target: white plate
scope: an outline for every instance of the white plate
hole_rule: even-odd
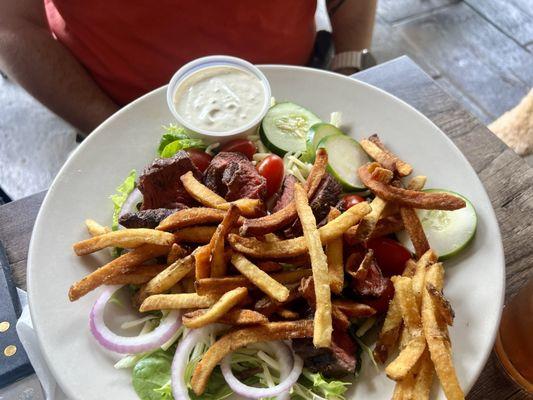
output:
[[[88,329],[89,310],[99,291],[91,293],[74,303],[69,302],[67,294],[70,285],[110,258],[107,252],[81,258],[74,256],[71,243],[88,237],[83,222],[87,217],[103,223],[109,223],[112,211],[109,196],[133,167],[139,170],[154,159],[156,146],[162,133],[161,125],[174,122],[165,102],[165,88],[160,88],[129,105],[102,124],[71,156],[54,181],[45,199],[35,224],[28,257],[28,283],[31,314],[44,355],[60,386],[72,400],[113,398],[125,400],[137,398],[130,384],[130,370],[113,370],[113,361],[95,343]],[[462,387],[468,392],[484,366],[492,346],[499,320],[504,290],[504,260],[499,229],[491,204],[480,181],[466,159],[449,139],[424,116],[400,100],[372,86],[335,74],[311,69],[281,66],[264,66],[263,70],[270,81],[273,95],[279,100],[290,100],[309,108],[327,120],[331,111],[341,111],[349,134],[358,138],[377,132],[391,149],[415,167],[415,173],[429,176],[427,187],[446,188],[461,193],[470,199],[476,208],[479,218],[477,234],[471,246],[457,257],[446,263],[446,292],[456,312],[456,319],[451,331],[455,364]],[[372,366],[365,365],[358,383],[352,387],[353,398],[378,399],[390,398],[394,385],[382,373],[376,374]],[[437,398],[445,398],[440,392]]]

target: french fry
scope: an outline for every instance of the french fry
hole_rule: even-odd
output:
[[[374,351],[374,358],[380,362],[385,363],[396,344],[400,335],[403,320],[401,310],[399,303],[398,295],[395,294],[389,305],[386,316],[381,329]],[[402,276],[411,278],[415,273],[418,264],[411,259],[409,259],[406,263]]]
[[[209,243],[212,237],[216,230],[216,226],[191,226],[180,229],[174,233],[175,240],[178,242],[182,242],[200,244],[205,244]]]
[[[416,375],[414,379],[415,380],[412,391],[412,398],[415,400],[429,400],[429,397],[433,379],[434,368],[430,358],[428,350],[426,349],[423,354],[420,360],[420,364]]]
[[[419,191],[423,189],[425,185],[427,180],[426,176],[419,175],[419,176],[412,177],[407,186],[407,189],[417,191]]]
[[[107,247],[136,248],[145,244],[150,244],[164,246],[171,245],[174,241],[173,235],[168,233],[149,229],[139,228],[141,229],[127,229],[105,233],[76,243],[73,246],[75,253],[79,256],[87,255]]]
[[[313,344],[317,347],[329,347],[331,344],[332,327],[330,281],[326,256],[323,250],[320,235],[316,226],[316,221],[312,211],[309,205],[305,191],[297,182],[294,187],[294,200],[298,215],[303,229],[304,237],[308,247],[312,267],[315,293],[316,293],[316,309],[314,317],[314,325]]]
[[[255,325],[264,324],[269,322],[267,317],[260,313],[252,310],[246,309],[232,309],[227,312],[222,316],[218,320],[218,322],[230,325]],[[182,319],[185,326],[187,326],[188,322],[193,319],[203,315],[208,311],[206,310],[200,309],[195,311],[189,312],[183,315]]]
[[[453,400],[464,399],[464,394],[460,386],[453,363],[451,352],[451,346],[446,325],[443,320],[439,325],[438,312],[431,295],[427,289],[427,284],[431,285],[440,291],[443,287],[444,271],[443,267],[441,263],[437,263],[430,266],[427,270],[425,280],[426,286],[422,293],[422,324],[427,341],[430,354],[436,372],[444,392],[448,400]]]
[[[166,231],[173,231],[179,228],[183,228],[193,226],[207,224],[220,223],[226,214],[224,210],[209,208],[198,207],[196,208],[189,208],[180,210],[172,214],[163,220],[156,228],[157,230]],[[239,218],[238,225],[242,224],[243,219]]]
[[[382,199],[393,203],[397,203],[401,206],[409,207],[419,209],[428,209],[451,210],[459,209],[465,207],[466,203],[458,197],[445,193],[434,193],[422,192],[404,189],[385,184],[376,180],[372,179],[372,171],[378,166],[374,164],[370,163],[359,167],[358,174],[364,185]]]
[[[211,251],[211,247],[209,244],[204,246],[197,248],[194,255],[195,261],[195,275],[196,279],[206,278],[210,276],[210,263]]]
[[[342,291],[344,286],[344,271],[343,248],[343,243],[342,236],[336,239],[331,241],[327,244],[326,251],[330,281],[330,287],[332,292],[339,295]],[[329,222],[341,215],[339,210],[335,208],[331,208],[328,217],[328,222]]]
[[[277,301],[282,302],[286,301],[289,296],[289,290],[255,265],[252,263],[242,255],[238,253],[234,253],[232,256],[231,261],[235,268],[245,276],[263,292]]]
[[[143,287],[138,295],[139,301],[141,302],[146,298],[151,295],[164,293],[171,288],[193,270],[195,266],[194,256],[192,254],[184,258],[179,259],[169,266],[159,274],[157,275]]]
[[[371,178],[374,180],[387,184],[391,182],[394,176],[393,172],[391,170],[384,168],[378,166],[378,167],[374,168],[372,172]]]
[[[274,242],[264,242],[254,238],[247,238],[231,233],[228,237],[228,241],[234,250],[253,257],[275,259],[293,257],[307,253],[307,245],[304,237],[302,237]],[[322,244],[326,244],[335,239],[341,237],[346,230],[361,220],[361,218],[370,212],[370,206],[365,201],[352,207],[324,226],[318,229]]]
[[[429,249],[419,259],[416,263],[415,270],[413,277],[412,284],[413,290],[417,304],[420,310],[422,298],[422,292],[425,280],[425,275],[428,267],[436,262],[437,262],[437,256],[433,250]]]
[[[379,197],[375,197],[370,204],[371,212],[364,216],[363,218],[355,228],[355,235],[359,237],[361,241],[366,241],[370,236],[374,230],[381,215],[385,208],[387,203],[380,198]]]
[[[426,251],[430,250],[430,246],[418,216],[413,208],[405,207],[400,207],[400,214],[406,231],[414,247],[416,255],[420,258]],[[409,184],[409,190],[413,190],[418,191],[422,189],[425,182],[425,177],[415,177]]]
[[[405,229],[412,243],[415,250],[416,255],[419,257],[425,252],[430,249],[430,246],[420,221],[414,209],[406,207],[400,207],[400,213]]]
[[[251,288],[255,285],[244,276],[238,276],[234,277],[214,278],[208,278],[200,279],[195,282],[196,292],[201,295],[217,294],[221,294],[238,287],[244,287]],[[271,278],[282,284],[289,284],[298,282],[305,277],[311,276],[312,272],[310,269],[298,269],[298,270],[276,273],[271,275]]]
[[[201,296],[195,293],[182,293],[178,294],[158,294],[147,297],[142,303],[140,309],[141,312],[157,310],[179,309],[202,308],[206,308],[211,306],[217,302],[218,298],[217,296]]]
[[[240,199],[233,202],[228,202],[222,197],[217,194],[197,180],[191,171],[188,172],[180,177],[180,178],[186,191],[196,200],[200,203],[208,207],[227,211],[232,204],[238,207],[242,215],[254,217],[263,211],[263,204],[261,200],[257,199]]]
[[[70,301],[75,301],[89,292],[100,286],[118,275],[128,273],[145,262],[156,257],[162,256],[167,254],[169,250],[169,246],[148,245],[144,245],[124,254],[99,268],[72,285],[69,291],[69,297]]]
[[[214,305],[203,314],[194,318],[184,321],[185,326],[191,329],[196,329],[217,321],[227,313],[231,309],[241,302],[247,297],[248,291],[246,288],[236,288],[222,295]]]
[[[427,290],[432,298],[433,299],[433,303],[437,312],[438,317],[440,318],[439,323],[442,321],[449,326],[453,325],[453,322],[455,315],[450,303],[449,302],[440,290],[439,290],[430,283],[427,283]]]
[[[120,275],[115,276],[106,282],[109,285],[141,285],[146,283],[166,268],[167,266],[163,264],[154,264],[150,265],[145,265],[141,266],[136,270],[132,272]]]
[[[293,200],[284,208],[272,214],[259,218],[245,220],[240,232],[241,236],[256,236],[278,231],[296,220],[297,214],[294,202]],[[306,181],[305,186],[308,198],[312,197],[316,191],[326,173],[328,158],[325,149],[318,149],[316,155],[315,162],[310,172]]]
[[[289,339],[311,337],[313,333],[313,320],[297,320],[299,321],[275,322],[269,323],[255,327],[244,328],[229,332],[214,343],[203,356],[199,363],[196,366],[191,379],[191,386],[195,394],[199,396],[203,394],[210,376],[215,367],[225,356],[238,349],[250,344],[264,341],[285,340]]]
[[[185,256],[186,255],[186,251],[179,244],[175,243],[173,243],[167,256],[167,263],[168,265],[172,264],[178,259]]]
[[[255,199],[243,198],[230,202],[218,204],[216,208],[223,210],[228,210],[231,205],[236,205],[242,215],[246,217],[256,217],[265,214],[263,202],[259,199]]]
[[[367,154],[386,168],[396,172],[401,177],[409,175],[412,171],[412,167],[400,159],[388,150],[385,147],[377,135],[371,135],[368,139],[364,139],[359,142],[361,146]]]
[[[210,273],[211,277],[222,277],[226,275],[227,266],[224,251],[225,238],[238,219],[240,215],[239,209],[233,204],[228,210],[223,220],[216,230],[209,243],[210,251]]]
[[[423,334],[419,311],[412,288],[412,279],[405,277],[393,277],[392,279],[394,284],[395,292],[398,296],[398,300],[405,326],[409,334],[410,339],[406,347],[402,349],[398,357],[389,364],[385,370],[388,377],[394,380],[399,380],[403,379],[411,372],[421,356],[426,347],[426,341]]]
[[[398,340],[402,322],[402,316],[401,311],[397,297],[394,296],[389,305],[386,316],[375,347],[373,352],[374,358],[381,363],[385,363]]]
[[[200,203],[208,207],[215,208],[220,204],[226,203],[226,200],[211,190],[196,179],[191,170],[181,176],[180,179],[185,189],[189,194],[192,197]]]
[[[107,233],[112,231],[109,227],[103,226],[91,219],[85,219],[85,224],[89,234],[92,236],[98,236]]]

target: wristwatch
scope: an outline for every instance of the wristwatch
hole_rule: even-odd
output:
[[[349,68],[353,68],[360,71],[370,67],[376,65],[376,61],[369,51],[368,49],[364,49],[360,51],[352,51],[342,52],[335,55],[331,63],[330,68],[333,71],[338,71],[342,69]]]

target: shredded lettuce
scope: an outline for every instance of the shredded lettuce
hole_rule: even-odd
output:
[[[114,231],[118,229],[118,220],[120,211],[129,194],[135,189],[136,171],[132,169],[129,174],[121,184],[116,188],[116,193],[110,196],[113,206],[112,229]]]
[[[348,389],[348,387],[351,383],[338,380],[327,380],[321,373],[312,373],[308,370],[304,368],[302,375],[293,389],[293,395],[297,395],[295,397],[307,400],[317,400],[321,399],[334,400],[341,400],[345,399],[345,393]]]
[[[171,157],[179,151],[191,148],[199,148],[203,149],[207,147],[201,139],[191,138],[190,133],[186,128],[173,124],[164,127],[165,133],[161,138],[157,151],[158,155],[164,158],[168,158]]]

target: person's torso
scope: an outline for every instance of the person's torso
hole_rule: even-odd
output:
[[[238,56],[256,63],[306,64],[312,51],[315,32],[314,19],[316,0],[271,0],[265,1],[243,0],[161,0],[157,1],[139,0],[130,1],[118,0],[45,0],[46,10],[50,27],[55,36],[66,46],[87,69],[102,88],[119,104],[124,104],[155,88],[165,84],[179,67],[189,61],[205,55],[222,54]]]

